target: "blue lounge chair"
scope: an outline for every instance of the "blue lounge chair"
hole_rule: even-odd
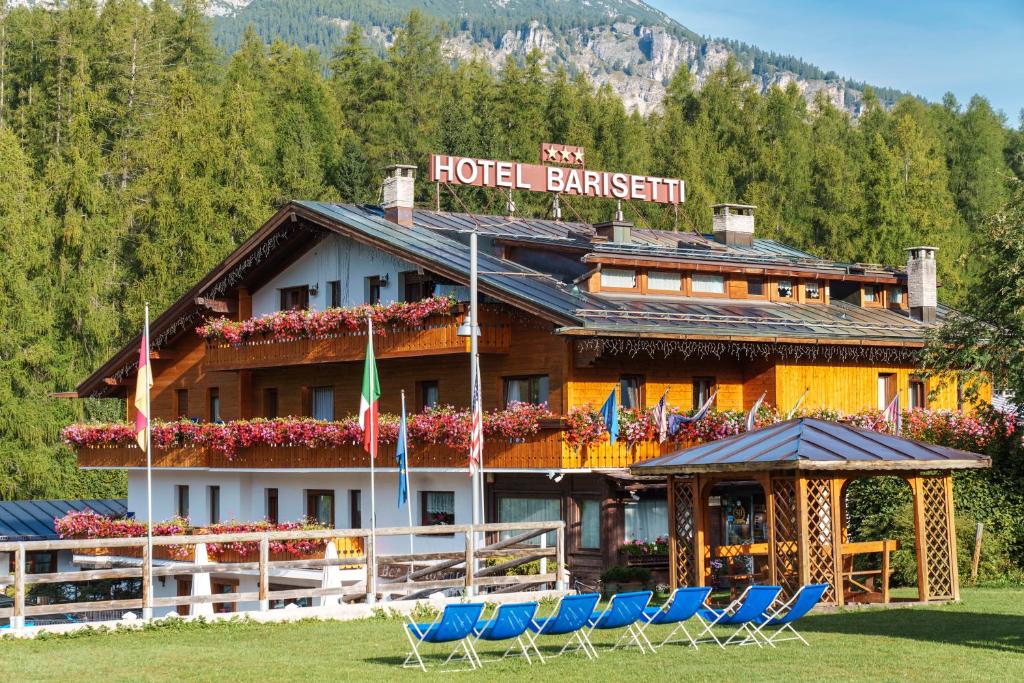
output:
[[[585,628],[600,598],[600,594],[594,593],[567,595],[562,597],[554,615],[541,619],[536,619],[531,622],[530,630],[537,634],[546,636],[571,634],[570,638],[556,656],[562,655],[574,643],[578,644],[573,651],[583,650],[584,654],[591,659],[595,659],[597,655],[587,636]]]
[[[755,629],[756,635],[760,636],[766,643],[774,647],[776,642],[791,640],[799,640],[806,645],[810,645],[792,626],[793,622],[799,620],[818,604],[825,592],[830,587],[826,584],[810,584],[802,586],[792,598],[786,603],[766,616],[758,620],[758,625]],[[793,633],[792,637],[778,638],[787,629]],[[780,627],[769,636],[763,631],[776,626]]]
[[[477,643],[481,640],[490,641],[500,641],[514,639],[519,646],[522,654],[528,662],[532,664],[530,653],[531,648],[543,664],[544,660],[529,630],[530,625],[536,613],[538,605],[535,601],[526,603],[508,603],[500,605],[497,611],[492,619],[479,622],[474,629]],[[515,645],[511,645],[501,657],[508,657]]]
[[[639,629],[639,624],[652,596],[652,591],[638,591],[615,594],[604,611],[593,613],[588,622],[590,630],[586,637],[589,643],[594,630],[606,630],[624,628],[625,630],[611,649],[617,649],[628,637],[637,646],[642,654],[646,653],[643,637]],[[596,657],[596,651],[591,644],[592,650]],[[650,652],[654,652],[653,646]]]
[[[781,586],[760,586],[752,585],[736,600],[723,609],[708,608],[699,610],[698,614],[706,623],[703,631],[698,638],[698,642],[711,642],[699,640],[705,633],[710,635],[712,640],[723,648],[734,641],[741,633],[746,634],[742,641],[738,641],[739,645],[752,644],[762,647],[754,631],[754,626],[760,619],[769,617],[771,607],[781,593]],[[713,626],[723,626],[726,625],[740,626],[723,644],[712,631]]]
[[[662,625],[675,624],[675,626],[657,647],[661,647],[672,642],[684,642],[680,640],[672,640],[673,636],[681,629],[690,645],[697,649],[697,642],[691,635],[686,627],[685,622],[695,616],[699,609],[707,607],[706,602],[711,592],[711,587],[682,587],[676,589],[668,601],[660,607],[649,607],[644,610],[643,618],[645,622],[641,627],[640,632],[644,640],[653,652],[655,648],[647,637],[646,632],[651,625]]]
[[[447,665],[456,654],[463,652],[462,658],[468,660],[471,670],[482,666],[470,638],[484,607],[483,603],[448,604],[442,613],[430,624],[414,623],[410,614],[410,623],[406,625],[405,631],[411,647],[411,651],[403,663],[404,668],[419,666],[425,672],[426,668],[419,651],[419,645],[426,643],[456,643],[455,648],[442,665]],[[410,664],[414,657],[417,664]]]

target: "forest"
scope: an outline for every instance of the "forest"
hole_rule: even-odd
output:
[[[712,202],[732,201],[758,205],[758,233],[839,260],[903,264],[906,246],[927,243],[940,247],[941,300],[955,306],[979,275],[971,257],[981,224],[1006,201],[1012,177],[1024,178],[1024,129],[1010,124],[980,96],[963,105],[948,95],[940,104],[907,97],[888,109],[869,90],[866,110],[856,121],[821,98],[809,106],[795,86],[759,94],[743,67],[731,61],[698,89],[686,70],[675,75],[662,111],[647,117],[629,113],[610,90],[547,68],[538,54],[495,71],[480,62],[446,62],[439,48],[443,27],[413,11],[385,54],[367,44],[354,25],[327,57],[279,42],[267,46],[250,30],[230,58],[214,47],[211,24],[193,0],[176,9],[163,0],[72,0],[58,10],[0,9],[0,288],[0,498],[110,496],[124,493],[123,473],[77,471],[72,452],[58,442],[62,426],[91,417],[117,418],[122,404],[49,397],[72,389],[140,328],[145,300],[159,313],[289,199],[376,202],[384,165],[397,161],[425,165],[429,152],[535,162],[541,140],[583,145],[591,168],[683,178],[688,200],[679,210],[625,206],[629,220],[663,229],[709,230]],[[609,219],[614,207],[600,200],[562,202],[568,218]],[[460,200],[473,210],[503,212],[504,198],[479,190],[460,190]],[[549,197],[516,196],[520,213],[541,216],[550,211]],[[419,201],[433,204],[433,187],[421,181]],[[457,209],[451,196],[442,196],[442,208]]]

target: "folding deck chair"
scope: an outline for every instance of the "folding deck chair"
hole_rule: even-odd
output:
[[[652,591],[638,591],[615,594],[604,611],[593,613],[588,621],[590,628],[586,641],[591,642],[590,637],[596,629],[605,630],[625,628],[624,632],[610,649],[617,649],[627,637],[637,646],[642,654],[646,653],[646,647],[650,647],[652,654],[655,650],[648,641],[645,646],[645,640],[639,624],[652,596]],[[592,651],[596,657],[596,651],[591,644]]]
[[[538,635],[558,635],[571,634],[570,638],[556,656],[562,656],[572,643],[577,643],[573,652],[581,650],[590,660],[597,657],[590,642],[585,628],[600,598],[596,592],[586,594],[566,595],[561,598],[554,615],[541,619],[532,620],[529,629]]]
[[[526,603],[508,603],[500,605],[497,611],[492,619],[478,622],[474,629],[475,641],[498,641],[514,639],[528,663],[532,664],[530,650],[531,648],[543,664],[544,659],[537,647],[529,628],[538,608],[538,603],[534,602]],[[511,644],[502,656],[502,659],[509,656],[519,656],[511,654],[516,644]]]
[[[809,647],[809,643],[792,626],[793,622],[799,620],[818,604],[825,592],[830,587],[826,584],[809,584],[801,587],[790,600],[761,619],[757,620],[758,626],[755,627],[755,633],[762,638],[764,642],[774,647],[776,642],[791,640],[799,640]],[[777,626],[781,627],[768,636],[763,630]],[[778,638],[787,629],[792,632],[793,636],[785,638]]]
[[[698,644],[689,632],[684,623],[696,615],[699,609],[708,607],[706,602],[711,592],[711,587],[682,587],[676,589],[668,601],[660,607],[649,607],[644,610],[643,619],[644,623],[639,627],[641,636],[653,652],[655,648],[645,633],[652,625],[661,625],[676,624],[673,628],[657,647],[661,647],[672,642],[685,642],[680,640],[671,640],[680,629],[686,637],[688,643],[696,649]]]
[[[752,585],[747,588],[742,595],[726,607],[722,609],[705,608],[698,611],[698,615],[706,622],[703,630],[699,636],[697,642],[711,642],[699,640],[706,634],[723,649],[742,633],[746,634],[742,641],[737,642],[740,646],[753,643],[762,648],[762,646],[755,633],[753,624],[758,624],[758,620],[769,616],[769,609],[781,593],[781,587]],[[723,626],[726,625],[740,626],[723,644],[712,631],[713,626]]]
[[[457,643],[442,666],[447,665],[455,655],[462,651],[462,659],[468,660],[471,670],[482,666],[470,638],[484,607],[483,603],[448,604],[440,615],[430,624],[415,623],[410,615],[410,622],[404,629],[412,649],[403,663],[403,668],[413,668],[418,665],[425,673],[427,669],[419,652],[419,645],[426,643]],[[417,664],[410,664],[414,657]]]

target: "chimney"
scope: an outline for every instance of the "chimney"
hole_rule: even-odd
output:
[[[595,232],[591,242],[610,242],[620,244],[627,244],[631,243],[631,231],[633,224],[624,220],[624,216],[621,207],[621,200],[617,205],[614,220],[595,224],[594,225]]]
[[[754,230],[754,215],[755,205],[723,204],[713,205],[713,232],[715,241],[730,246],[752,246]]]
[[[414,193],[416,165],[393,164],[385,168],[385,177],[383,183],[383,201],[384,217],[391,222],[410,228],[413,224]]]
[[[936,322],[937,295],[936,254],[937,248],[925,246],[907,248],[908,256],[907,270],[908,284],[908,300],[911,318],[929,324]]]

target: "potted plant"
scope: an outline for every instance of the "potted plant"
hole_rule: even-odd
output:
[[[651,582],[651,571],[643,567],[635,567],[616,565],[603,572],[600,576],[604,590],[604,594],[608,595],[620,592],[627,592],[645,589]]]

